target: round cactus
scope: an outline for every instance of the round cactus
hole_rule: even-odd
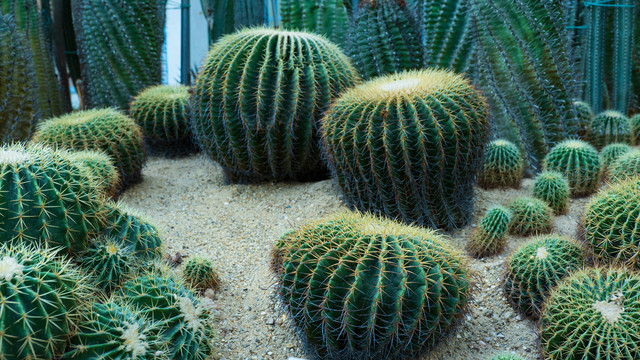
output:
[[[82,151],[74,151],[69,153],[69,158],[87,170],[89,177],[93,177],[96,181],[98,188],[108,196],[115,196],[120,182],[120,177],[119,172],[112,159],[106,153],[99,151],[84,150]]]
[[[189,142],[191,138],[191,132],[189,127],[187,110],[189,99],[188,87],[184,86],[173,86],[161,85],[148,88],[134,98],[130,107],[130,115],[142,128],[147,139],[162,144],[176,144]]]
[[[630,118],[630,122],[632,135],[632,143],[637,146],[640,145],[640,114],[637,114]]]
[[[48,120],[38,125],[37,130],[33,137],[33,141],[55,146],[76,150],[101,150],[107,153],[113,160],[120,172],[122,184],[127,185],[139,179],[142,167],[146,159],[144,147],[142,130],[133,120],[114,109],[101,109],[97,110],[80,111]]]
[[[439,228],[451,229],[465,225],[470,218],[473,200],[473,187],[487,136],[487,108],[483,98],[464,78],[451,72],[438,70],[423,70],[406,72],[378,78],[348,91],[333,104],[322,123],[322,134],[328,159],[349,206],[362,211],[373,212],[412,223]]]
[[[562,173],[555,171],[544,171],[535,178],[533,189],[533,196],[546,202],[553,209],[556,214],[563,214],[567,211],[570,192],[569,183]]]
[[[186,281],[196,288],[201,290],[210,289],[217,290],[220,282],[219,276],[217,272],[214,268],[210,260],[199,257],[195,257],[190,259],[189,259],[184,267],[183,273]]]
[[[587,137],[589,142],[599,149],[611,143],[622,143],[631,144],[631,128],[629,118],[628,118],[620,112],[608,110],[601,113],[594,117],[589,126]]]
[[[635,149],[631,151],[622,155],[615,160],[611,165],[608,173],[611,180],[615,181],[619,181],[635,177],[640,176],[640,151]]]
[[[81,257],[81,266],[89,274],[93,277],[97,288],[109,293],[121,285],[126,277],[133,273],[137,260],[134,258],[132,249],[124,244],[120,239],[109,237],[98,237],[92,241],[89,247]]]
[[[551,293],[544,307],[541,319],[541,340],[544,359],[598,359],[603,360],[640,359],[640,348],[634,345],[640,329],[640,300],[638,296],[640,292],[640,275],[625,269],[587,269],[576,273],[561,282]]]
[[[506,140],[500,139],[490,142],[485,150],[482,169],[479,175],[478,181],[480,185],[485,188],[506,187],[512,187],[519,188],[523,175],[524,163],[520,151],[515,144]]]
[[[514,200],[509,204],[509,208],[512,214],[512,219],[510,225],[510,232],[516,235],[526,236],[536,234],[542,234],[550,232],[552,227],[552,217],[553,213],[551,208],[543,201],[535,198],[525,197],[521,197]]]
[[[456,324],[466,310],[470,293],[470,276],[463,259],[447,246],[443,238],[435,232],[365,215],[347,213],[332,217],[290,233],[279,241],[274,252],[274,266],[279,275],[281,295],[295,323],[303,332],[321,358],[348,354],[353,358],[364,359],[393,358],[415,354],[432,346]]]
[[[586,137],[589,125],[592,121],[595,115],[590,105],[583,101],[574,101],[573,103],[576,113],[575,124],[568,124],[574,126],[577,130],[577,134],[582,138]]]
[[[252,182],[274,180],[302,180],[317,177],[326,173],[322,162],[317,131],[322,115],[331,102],[344,90],[359,81],[358,73],[340,49],[323,38],[314,34],[258,28],[244,30],[222,38],[212,48],[195,85],[191,102],[192,113],[191,120],[194,134],[204,152],[220,164],[231,181]]]
[[[535,319],[539,318],[543,303],[549,292],[559,281],[567,276],[572,272],[581,268],[584,261],[584,256],[579,245],[570,239],[553,235],[540,237],[520,247],[507,262],[507,271],[504,284],[506,294],[516,308],[524,314]]]
[[[592,146],[580,140],[566,140],[555,146],[549,153],[545,159],[545,169],[560,172],[568,179],[572,196],[581,196],[588,195],[594,192],[600,184],[601,174],[601,163],[599,155],[596,149]]]
[[[506,244],[506,234],[508,230],[511,219],[511,215],[509,210],[500,206],[496,206],[487,211],[478,228],[473,231],[467,247],[470,253],[477,257],[482,257],[494,255],[500,253],[504,248]]]
[[[56,358],[64,352],[67,338],[79,315],[80,302],[88,293],[84,277],[68,262],[59,258],[56,252],[16,242],[0,245],[0,358],[8,360],[35,359],[49,359]]]
[[[139,258],[145,260],[151,260],[156,259],[162,256],[162,240],[156,227],[134,211],[124,206],[110,202],[104,205],[106,216],[106,225],[103,234],[107,236],[113,237],[123,242],[126,246],[131,247],[135,255]]]
[[[631,151],[632,147],[626,144],[618,143],[614,143],[606,146],[601,150],[600,154],[603,168],[607,168],[611,166],[611,164],[621,156]]]

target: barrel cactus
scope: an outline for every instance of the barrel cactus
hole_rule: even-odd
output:
[[[575,122],[574,127],[578,129],[578,136],[581,138],[586,138],[589,125],[593,119],[595,115],[590,105],[583,101],[574,101],[573,103],[576,113]]]
[[[545,305],[541,320],[541,340],[544,359],[599,359],[603,360],[626,359],[640,359],[640,349],[633,345],[638,333],[640,333],[640,300],[638,296],[640,289],[640,277],[637,273],[615,268],[611,269],[597,268],[577,272],[560,283],[551,293]]]
[[[482,169],[478,178],[479,185],[485,188],[506,187],[512,187],[519,188],[523,176],[524,164],[520,151],[512,142],[501,139],[490,142],[485,150]]]
[[[100,109],[96,110],[81,111],[48,120],[40,124],[33,137],[33,141],[55,146],[76,150],[102,150],[110,156],[118,167],[123,185],[127,185],[139,179],[141,174],[141,170],[146,158],[144,147],[142,130],[131,118],[114,109]]]
[[[321,358],[349,354],[350,358],[366,359],[391,358],[410,356],[434,346],[462,317],[467,307],[470,294],[470,274],[463,259],[447,246],[443,238],[434,231],[400,224],[368,215],[345,213],[328,218],[289,233],[279,240],[274,251],[274,264],[280,283],[280,294],[295,323]]]
[[[562,173],[555,171],[544,171],[535,178],[533,189],[533,196],[546,202],[553,210],[557,214],[563,214],[567,212],[570,192],[569,183]]]
[[[516,235],[526,236],[551,232],[553,212],[547,203],[539,199],[528,197],[521,197],[514,200],[509,204],[509,208],[512,214],[512,219],[510,225],[510,232]]]
[[[210,289],[217,290],[220,282],[219,276],[217,272],[214,268],[210,260],[200,257],[195,257],[189,259],[185,265],[183,272],[185,280],[197,289],[201,290]]]
[[[606,146],[601,150],[600,154],[603,168],[608,169],[620,156],[629,152],[632,150],[632,147],[626,144],[620,143],[613,143]]]
[[[225,37],[212,48],[195,85],[191,101],[192,114],[191,121],[195,136],[204,152],[220,164],[231,181],[252,182],[273,180],[310,179],[326,174],[322,162],[317,131],[321,117],[327,107],[343,90],[357,82],[359,78],[349,59],[338,48],[319,36],[307,33],[283,31],[253,27]]]
[[[494,255],[500,253],[504,248],[506,244],[506,236],[511,220],[511,214],[509,210],[499,205],[488,210],[482,219],[480,225],[473,231],[467,247],[470,253],[477,257],[482,257]]]
[[[352,0],[279,0],[279,11],[281,18],[281,24],[284,29],[295,30],[302,30],[317,33],[326,36],[333,42],[342,47],[347,43],[347,33],[345,30],[350,22],[347,4],[351,4]]]
[[[83,150],[79,151],[74,151],[69,153],[69,158],[81,167],[87,170],[88,176],[94,178],[98,188],[108,196],[115,196],[120,182],[120,177],[119,172],[111,157],[102,151]]]
[[[117,288],[124,282],[125,278],[133,273],[136,267],[137,260],[133,255],[133,250],[118,238],[101,236],[93,240],[86,251],[81,255],[81,266],[86,272],[92,276],[97,288],[107,293],[109,293]]]
[[[539,318],[543,304],[550,290],[561,280],[573,272],[581,268],[585,259],[581,247],[575,242],[568,238],[551,235],[537,238],[532,241],[521,246],[510,258],[507,263],[507,269],[504,284],[506,294],[517,310],[535,319]]]
[[[545,169],[560,172],[568,179],[572,196],[583,196],[591,194],[597,189],[600,184],[602,168],[600,158],[596,149],[585,142],[578,140],[566,140],[554,147],[545,159]]]
[[[103,232],[104,235],[116,238],[132,249],[135,256],[142,260],[151,260],[156,259],[162,256],[162,241],[159,233],[156,227],[135,211],[123,205],[109,202],[103,206],[105,217],[105,226]]]
[[[150,139],[153,143],[177,145],[188,143],[191,139],[191,132],[189,127],[187,110],[189,98],[188,88],[185,86],[172,86],[162,85],[152,87],[145,90],[134,98],[130,107],[130,115],[142,128],[147,139]]]
[[[631,151],[618,157],[609,168],[609,178],[614,181],[618,181],[639,176],[640,176],[640,150],[635,150],[635,149]]]
[[[594,117],[589,125],[587,137],[589,142],[597,148],[600,149],[609,144],[614,143],[622,143],[631,144],[631,128],[629,118],[620,112],[608,110],[601,113]]]
[[[636,114],[630,118],[630,123],[632,134],[632,141],[633,145],[639,146],[640,144],[640,114]]]
[[[470,218],[473,200],[473,187],[487,137],[487,110],[483,97],[462,77],[451,72],[440,70],[423,70],[406,72],[377,78],[348,91],[335,101],[323,120],[321,130],[329,163],[349,205],[362,211],[368,211],[409,222],[439,228],[451,229],[465,225]]]

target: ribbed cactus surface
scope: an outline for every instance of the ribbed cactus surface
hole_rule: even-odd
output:
[[[130,115],[142,128],[147,139],[164,144],[180,144],[188,143],[191,139],[191,133],[188,120],[188,109],[189,95],[187,86],[180,86],[160,85],[145,90],[136,96],[132,102],[130,108]]]
[[[630,123],[632,135],[632,143],[637,146],[640,145],[640,114],[636,114],[630,118]],[[640,82],[639,85],[640,87]]]
[[[156,227],[148,221],[144,219],[134,211],[122,205],[108,202],[102,207],[105,211],[105,225],[103,230],[103,234],[117,239],[132,249],[136,257],[145,260],[149,260],[156,259],[162,256],[161,246],[162,242],[160,235]]]
[[[583,101],[574,101],[573,103],[576,114],[574,127],[578,129],[578,136],[583,139],[586,139],[588,128],[595,115],[590,105]]]
[[[533,189],[533,196],[544,201],[553,209],[556,214],[562,214],[566,213],[568,206],[570,190],[569,184],[566,178],[562,173],[555,171],[542,171],[535,179]]]
[[[126,277],[131,275],[136,267],[138,261],[133,254],[133,249],[120,239],[113,237],[100,236],[92,240],[89,245],[87,250],[80,256],[81,260],[81,267],[91,276],[96,288],[108,293],[118,288],[124,281]]]
[[[195,257],[189,259],[184,266],[183,273],[186,282],[198,289],[203,290],[210,289],[217,290],[220,283],[220,279],[218,273],[214,268],[210,260],[202,257]]]
[[[595,116],[589,125],[587,136],[589,142],[597,148],[601,149],[605,146],[612,143],[622,143],[631,144],[632,134],[629,119],[622,113],[615,111],[605,111]]]
[[[545,170],[557,171],[563,174],[569,182],[572,196],[584,196],[595,192],[600,184],[602,169],[601,161],[597,150],[592,146],[585,142],[578,140],[566,140],[555,146],[549,153],[545,159]]]
[[[84,150],[74,151],[69,153],[69,159],[73,161],[82,168],[86,169],[86,171],[89,177],[93,177],[99,189],[109,196],[115,196],[120,183],[120,173],[113,160],[109,155],[102,151]]]
[[[536,198],[526,197],[520,197],[513,200],[509,205],[512,216],[509,231],[516,235],[525,236],[549,233],[552,227],[553,212],[547,203]]]
[[[495,206],[487,211],[485,215],[482,219],[478,227],[473,231],[467,247],[470,253],[476,257],[483,257],[497,254],[504,250],[506,243],[506,236],[511,220],[511,213],[508,209],[501,206]]]
[[[631,151],[632,151],[632,147],[627,144],[619,143],[613,143],[606,146],[601,150],[600,155],[602,163],[603,168],[607,169],[621,156]]]
[[[260,25],[264,23],[266,18],[265,9],[265,3],[269,3],[269,0],[200,0],[203,12],[207,20],[209,28],[209,43],[212,44],[224,35],[232,33],[238,29],[244,27]]]
[[[621,181],[626,179],[640,176],[640,151],[635,149],[631,151],[622,155],[615,160],[609,168],[609,180],[616,181]]]
[[[281,24],[283,28],[293,30],[303,30],[320,34],[325,36],[333,42],[342,47],[346,44],[347,38],[347,34],[346,30],[350,21],[348,13],[347,3],[351,3],[351,0],[279,0],[279,8],[281,19]]]
[[[478,182],[483,188],[512,187],[519,188],[523,176],[524,164],[521,153],[517,146],[511,142],[503,139],[499,139],[490,142],[485,149],[481,170],[478,178]]]

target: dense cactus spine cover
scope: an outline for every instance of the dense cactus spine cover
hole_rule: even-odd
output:
[[[504,250],[506,243],[506,236],[511,220],[511,214],[509,210],[501,206],[497,206],[488,210],[482,219],[477,229],[473,231],[467,247],[470,253],[477,257],[483,257],[497,254]]]
[[[125,278],[133,273],[138,260],[134,258],[133,250],[124,242],[120,238],[102,236],[92,240],[87,250],[81,256],[80,266],[90,275],[97,288],[107,293],[117,289],[124,282]]]
[[[464,314],[470,295],[470,274],[463,260],[445,244],[442,237],[433,231],[404,225],[366,215],[347,213],[325,219],[288,233],[278,243],[274,252],[274,265],[280,281],[280,293],[295,323],[321,357],[364,359],[389,359],[404,356],[412,356],[431,347],[455,326]]]
[[[523,176],[524,164],[520,151],[513,143],[502,139],[492,141],[488,144],[484,152],[483,163],[478,179],[478,183],[484,188],[507,187],[512,187],[519,188]]]
[[[553,209],[556,214],[562,214],[566,213],[568,206],[570,191],[569,183],[568,182],[564,175],[556,171],[544,171],[535,178],[533,189],[533,196],[544,201]]]
[[[574,101],[573,103],[576,114],[575,120],[575,124],[571,124],[578,129],[577,135],[582,139],[586,138],[588,128],[595,115],[590,105],[583,101]]]
[[[516,235],[525,236],[549,233],[552,227],[552,220],[553,214],[552,210],[546,202],[535,198],[525,197],[521,197],[512,201],[509,206],[512,216],[509,231]]]
[[[406,72],[377,78],[348,91],[335,101],[323,120],[321,130],[329,163],[344,194],[347,204],[362,211],[370,211],[408,222],[449,229],[462,226],[468,222],[473,204],[473,187],[487,137],[487,108],[483,98],[463,77],[447,71],[425,70]]]
[[[609,168],[608,176],[610,180],[617,181],[621,181],[626,179],[640,176],[640,151],[635,149],[618,157],[612,164]]]
[[[212,44],[224,35],[232,33],[238,29],[244,27],[260,25],[265,22],[265,0],[200,0],[203,12],[207,20],[209,28],[209,43]]]
[[[357,73],[346,56],[337,47],[319,36],[307,33],[282,31],[253,27],[225,37],[212,48],[195,85],[192,97],[192,126],[195,136],[204,152],[218,162],[232,181],[252,182],[274,180],[306,179],[323,175],[325,171],[321,159],[317,129],[322,116],[329,103],[348,87],[360,80]]]
[[[638,146],[640,146],[640,114],[636,114],[630,118],[630,123],[632,135],[632,141],[633,145]]]
[[[108,196],[115,196],[120,183],[120,174],[112,158],[103,151],[82,150],[80,151],[73,151],[68,154],[69,159],[73,161],[82,168],[86,169],[87,175],[95,180],[98,188]]]
[[[103,205],[105,217],[105,225],[103,231],[103,235],[115,238],[119,240],[132,249],[135,256],[143,260],[151,260],[156,259],[162,256],[162,241],[159,232],[155,226],[132,210],[118,204],[108,202]]]
[[[279,0],[279,8],[281,19],[281,24],[284,29],[297,30],[302,30],[317,33],[325,36],[340,46],[345,46],[347,39],[347,34],[346,30],[350,21],[346,3],[351,3],[351,0]]]
[[[572,196],[583,196],[588,195],[596,191],[600,183],[602,172],[602,166],[598,151],[592,146],[580,140],[566,140],[554,147],[550,152],[545,159],[545,170],[557,171],[563,174],[569,182]]]
[[[220,283],[220,279],[218,273],[214,268],[210,260],[200,257],[195,257],[188,260],[185,265],[183,271],[184,277],[187,283],[189,283],[194,287],[200,290],[212,289],[216,291]]]
[[[191,140],[191,132],[189,126],[187,109],[189,100],[188,88],[185,86],[158,85],[147,89],[135,97],[130,106],[130,115],[142,128],[147,139],[149,139],[155,142],[172,144],[187,143]]]
[[[614,143],[622,143],[631,144],[631,126],[628,118],[620,112],[607,110],[594,117],[589,125],[587,137],[589,142],[597,148],[600,149],[609,144]]]
[[[632,151],[632,147],[627,144],[619,143],[613,143],[606,146],[601,150],[600,155],[602,163],[603,168],[607,169],[621,156],[631,151]]]

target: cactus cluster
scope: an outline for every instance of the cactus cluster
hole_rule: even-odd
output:
[[[216,291],[220,283],[220,279],[218,273],[214,268],[210,260],[200,257],[195,257],[188,260],[184,267],[183,272],[185,280],[195,288],[201,290],[212,289]]]
[[[152,260],[161,257],[162,253],[161,249],[162,241],[157,228],[152,224],[134,211],[123,206],[108,202],[103,207],[105,210],[105,226],[103,232],[104,236],[109,236],[115,238],[131,248],[135,256],[143,260]]]
[[[109,293],[119,287],[127,276],[133,273],[138,260],[134,258],[132,249],[118,238],[101,236],[92,240],[88,248],[81,256],[81,266],[87,273],[91,275],[97,288],[107,293]]]
[[[635,150],[635,149],[620,156],[613,162],[609,168],[609,178],[614,181],[619,181],[631,178],[640,176],[640,150]]]
[[[602,165],[604,169],[608,169],[620,156],[625,154],[631,151],[632,147],[626,144],[620,143],[613,143],[606,146],[601,150],[600,154]]]
[[[346,30],[350,21],[348,11],[347,3],[351,3],[351,0],[279,0],[279,11],[281,18],[281,24],[284,29],[295,30],[301,31],[302,30],[320,34],[325,36],[333,42],[342,47],[347,44],[347,34]]]
[[[144,132],[146,138],[161,144],[170,144],[174,145],[188,143],[191,138],[191,132],[189,127],[187,110],[189,99],[188,87],[184,86],[175,86],[162,85],[149,88],[136,96],[132,102],[130,108],[130,116],[140,125]]]
[[[576,99],[573,103],[576,114],[575,120],[575,124],[571,124],[578,130],[577,135],[584,140],[587,136],[588,129],[590,124],[595,116],[594,112],[589,104],[583,101],[577,101]]]
[[[640,146],[640,114],[636,114],[630,118],[630,122],[632,137],[632,144],[636,146]]]
[[[521,197],[512,201],[509,205],[509,209],[512,215],[509,231],[515,235],[526,236],[538,234],[544,234],[551,231],[552,225],[553,212],[547,203],[536,198],[525,197]]]
[[[612,143],[620,143],[631,144],[631,128],[629,118],[620,112],[608,110],[601,113],[594,117],[589,126],[587,136],[589,142],[597,148],[601,149],[605,146]]]
[[[467,247],[468,251],[476,257],[482,257],[494,255],[500,253],[504,248],[506,244],[506,236],[511,220],[511,214],[509,210],[499,205],[488,210],[482,219],[477,229],[473,231]]]
[[[553,209],[556,214],[562,214],[566,213],[568,206],[570,191],[569,183],[562,173],[555,171],[543,171],[535,179],[533,187],[533,196],[544,201]]]
[[[602,169],[601,163],[598,151],[592,146],[580,140],[566,140],[555,146],[545,158],[545,169],[560,172],[568,179],[572,196],[583,196],[591,194],[597,189],[600,184]]]
[[[321,131],[329,163],[349,205],[362,211],[370,211],[408,222],[449,229],[462,226],[468,222],[472,208],[475,177],[481,161],[488,130],[486,105],[482,96],[462,76],[443,70],[424,70],[406,72],[377,78],[349,90],[333,103],[322,122]]]
[[[520,151],[512,142],[502,139],[498,139],[490,142],[487,146],[484,153],[482,169],[478,177],[479,185],[485,188],[506,187],[510,187],[519,188],[523,176],[524,164]]]
[[[301,228],[286,235],[279,241],[274,252],[274,263],[280,282],[280,293],[296,325],[305,335],[320,357],[330,357],[348,353],[351,358],[365,359],[392,358],[414,355],[431,347],[455,326],[466,310],[470,293],[470,274],[462,258],[447,246],[443,238],[433,231],[400,224],[366,215],[349,213],[338,215]]]
[[[74,151],[69,153],[69,159],[73,161],[78,165],[86,170],[88,177],[93,177],[97,187],[108,196],[112,197],[116,195],[120,182],[120,174],[112,158],[103,151],[82,150],[80,151]]]

